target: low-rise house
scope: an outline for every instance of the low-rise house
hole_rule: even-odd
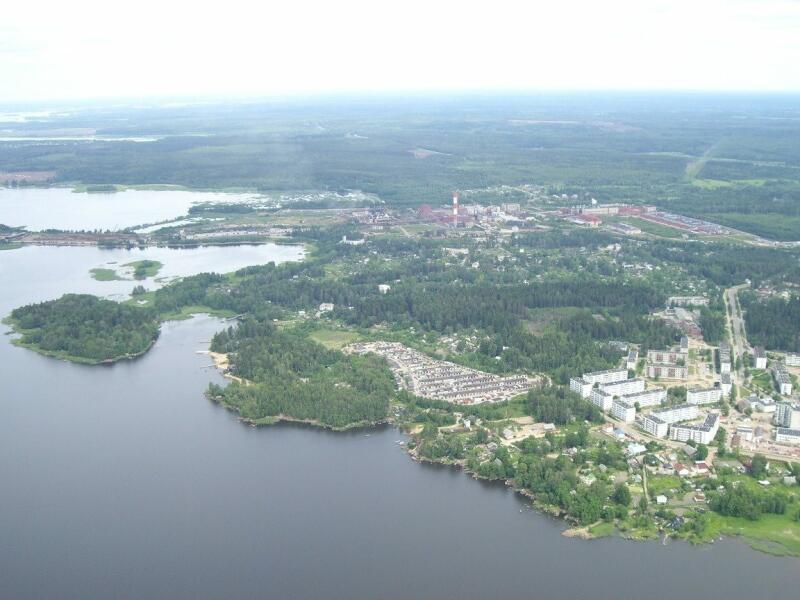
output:
[[[683,477],[687,477],[690,473],[686,466],[681,463],[675,463],[673,466],[674,473],[679,476]]]

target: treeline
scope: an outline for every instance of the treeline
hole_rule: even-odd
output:
[[[780,298],[771,298],[765,301],[759,301],[753,292],[741,292],[739,296],[742,307],[745,312],[745,317],[748,340],[751,344],[771,349],[793,352],[800,352],[800,296],[794,295],[787,300]]]
[[[710,506],[712,510],[726,516],[741,517],[751,520],[757,520],[764,514],[784,514],[788,503],[786,496],[780,491],[755,490],[741,482],[735,486],[730,482],[725,482],[723,491],[713,496],[710,501]]]
[[[230,374],[248,380],[247,384],[234,382],[224,388],[212,384],[209,388],[209,395],[236,411],[244,418],[255,422],[270,417],[286,417],[317,422],[327,426],[340,428],[358,424],[375,423],[386,418],[390,399],[394,396],[396,385],[392,374],[383,360],[375,356],[354,356],[327,349],[294,331],[278,329],[270,323],[247,318],[238,325],[215,335],[211,347],[212,351],[228,353],[230,357]]]
[[[603,415],[599,408],[563,386],[540,386],[529,391],[527,397],[530,407],[530,413],[536,421],[565,425],[576,420],[580,421],[587,420],[593,422],[600,423],[604,421]]]
[[[155,313],[149,309],[134,307],[89,295],[67,294],[56,300],[20,307],[11,312],[11,317],[14,327],[23,332],[21,343],[38,350],[88,362],[108,361],[139,354],[147,350],[159,334],[159,323]]]

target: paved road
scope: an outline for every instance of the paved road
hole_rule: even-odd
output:
[[[745,328],[745,324],[738,301],[737,296],[739,290],[749,287],[749,284],[742,284],[726,289],[724,293],[725,302],[727,309],[726,314],[732,341],[732,360],[734,361],[738,358],[743,357],[744,353],[750,349],[746,339]]]

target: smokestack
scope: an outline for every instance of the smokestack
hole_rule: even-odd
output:
[[[458,192],[453,192],[453,224],[454,228],[458,228],[458,204],[459,196]]]

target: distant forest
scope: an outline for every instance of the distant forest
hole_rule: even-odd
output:
[[[276,103],[136,109],[128,108],[88,109],[39,123],[6,124],[6,128],[40,131],[90,126],[103,136],[153,136],[153,142],[73,142],[38,144],[0,144],[0,162],[6,171],[56,171],[55,183],[80,182],[93,185],[128,184],[177,184],[195,188],[281,190],[361,190],[376,194],[394,206],[445,203],[452,189],[472,190],[474,199],[497,200],[487,188],[531,184],[547,186],[554,191],[590,193],[599,200],[650,203],[776,239],[796,239],[800,221],[800,120],[783,118],[797,107],[797,98],[786,96],[754,98],[749,96],[597,94],[593,95],[533,95],[318,100],[287,105]]]

